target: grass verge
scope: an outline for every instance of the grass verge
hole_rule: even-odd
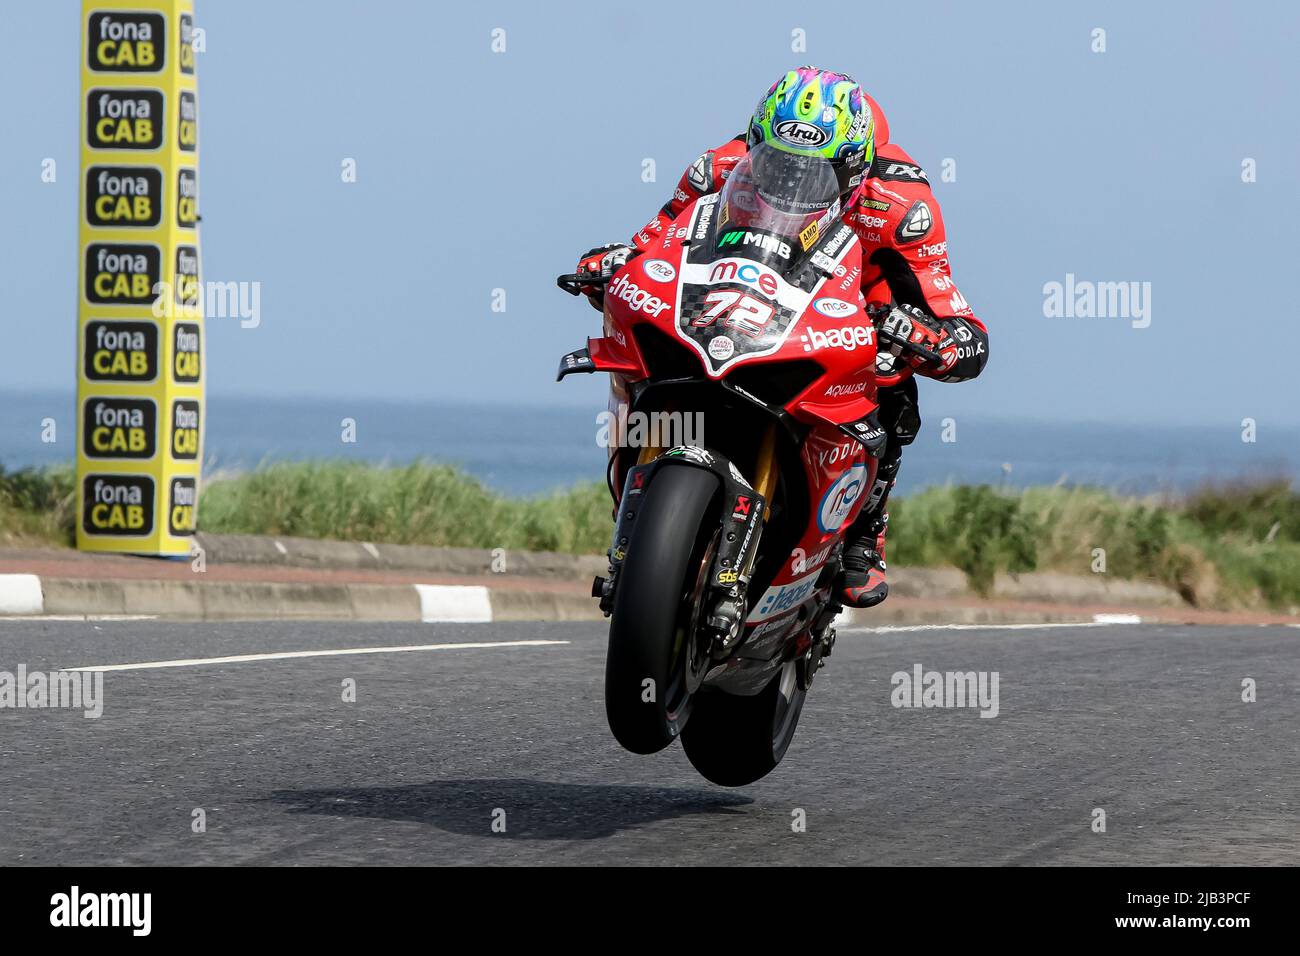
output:
[[[987,594],[997,571],[1049,570],[1077,574],[1103,572],[1119,578],[1155,581],[1176,588],[1190,603],[1204,607],[1300,608],[1300,496],[1285,479],[1266,483],[1206,487],[1183,499],[1122,497],[1094,488],[1041,487],[1009,492],[986,486],[938,486],[891,502],[890,561],[902,566],[957,567],[965,572],[974,592]],[[549,495],[522,499],[500,495],[452,467],[423,462],[394,467],[342,462],[274,463],[250,473],[205,482],[199,524],[207,532],[263,534],[394,543],[601,554],[608,545],[611,506],[604,486],[592,483]],[[0,473],[0,544],[71,544],[74,517],[71,467]]]
[[[47,468],[7,471],[0,465],[0,545],[17,547],[58,545],[71,546],[74,542],[75,475],[70,464]]]

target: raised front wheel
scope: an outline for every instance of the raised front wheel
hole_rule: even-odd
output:
[[[708,665],[707,646],[699,637],[703,596],[706,590],[707,574],[717,542],[718,520],[712,504],[720,486],[716,477],[707,471],[686,465],[659,469],[646,491],[619,576],[611,619],[605,681],[605,707],[611,731],[624,748],[644,755],[662,750],[684,729],[691,711],[692,697]]]

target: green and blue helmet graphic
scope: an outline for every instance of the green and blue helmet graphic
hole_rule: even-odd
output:
[[[750,147],[760,142],[794,154],[825,157],[837,166],[846,165],[861,171],[869,166],[874,157],[874,118],[861,86],[847,75],[806,66],[789,71],[771,87],[756,109],[749,128],[748,140]]]

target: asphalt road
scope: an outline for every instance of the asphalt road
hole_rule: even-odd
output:
[[[652,758],[622,753],[606,730],[601,697],[604,627],[597,624],[369,625],[300,623],[188,624],[147,621],[0,621],[0,672],[290,651],[462,642],[553,640],[568,644],[304,657],[106,672],[100,719],[69,710],[0,709],[0,864],[759,864],[1300,864],[1300,629],[1281,627],[1229,628],[1133,626],[845,632],[815,687],[787,760],[767,779],[739,791],[717,788],[696,775],[678,745]],[[891,674],[923,669],[998,672],[998,715],[988,720],[969,708],[902,709],[891,706]],[[1241,701],[1243,678],[1257,681],[1257,703]],[[1095,807],[1106,811],[1106,832],[1092,831]],[[207,831],[193,833],[194,810],[204,810]],[[346,679],[356,681],[356,702],[342,700]],[[492,830],[496,810],[504,811],[505,833]],[[807,831],[792,830],[802,810]]]

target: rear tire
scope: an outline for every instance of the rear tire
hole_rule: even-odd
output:
[[[707,647],[701,647],[697,637],[707,572],[716,546],[717,520],[711,505],[719,489],[718,479],[710,472],[690,466],[670,466],[657,472],[646,491],[618,579],[610,629],[605,681],[605,706],[610,729],[623,748],[638,754],[650,754],[663,749],[682,732],[691,713],[692,697],[708,665]]]
[[[695,769],[713,783],[729,787],[745,786],[765,776],[782,760],[793,738],[807,693],[799,686],[797,661],[785,663],[761,692],[753,696],[737,696],[714,690],[704,691],[695,697],[691,722],[682,735],[683,748]]]

